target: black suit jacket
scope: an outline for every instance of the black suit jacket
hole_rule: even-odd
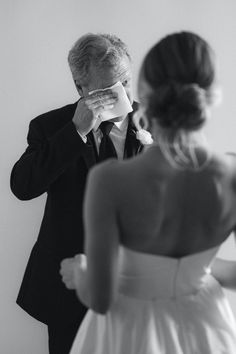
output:
[[[88,171],[97,161],[97,153],[92,132],[88,134],[86,145],[78,134],[72,121],[77,102],[46,113],[36,118],[30,122],[29,130],[27,139],[29,144],[25,152],[13,168],[11,176],[11,188],[16,197],[22,200],[28,200],[37,197],[46,192],[47,196],[45,210],[38,238],[31,253],[17,300],[18,304],[33,317],[47,324],[63,321],[73,321],[77,319],[79,324],[87,310],[78,300],[74,291],[67,290],[62,282],[59,272],[61,259],[72,257],[77,253],[83,253],[83,235],[82,208],[86,179]],[[143,148],[136,138],[135,131],[132,121],[132,114],[130,114],[125,146],[125,158],[135,155]],[[137,103],[134,103],[133,108],[137,110]]]

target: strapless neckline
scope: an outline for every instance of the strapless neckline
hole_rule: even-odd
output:
[[[208,282],[211,271],[211,264],[215,257],[220,246],[215,246],[208,249],[178,258],[174,258],[166,255],[155,255],[138,251],[122,246],[120,249],[119,261],[120,260],[119,268],[120,290],[121,293],[135,297],[143,298],[172,298],[178,296],[193,294]]]
[[[131,354],[144,353],[154,354],[159,353],[184,354],[204,353],[205,354],[220,353],[235,354],[236,342],[236,324],[224,294],[218,283],[208,270],[220,246],[214,247],[178,258],[162,255],[155,255],[137,251],[121,246],[117,282],[118,290],[113,302],[105,315],[98,314],[91,310],[88,311],[76,337],[70,354],[82,354],[87,353],[108,354],[112,353],[119,354],[127,353]]]
[[[199,251],[189,254],[179,257],[175,257],[167,255],[155,254],[144,252],[132,249],[126,246],[122,245],[119,247],[124,251],[129,253],[132,254],[143,257],[157,258],[170,260],[179,261],[182,259],[185,259],[194,257],[198,257],[202,255],[204,255],[209,252],[210,253],[216,254],[220,247],[220,245],[215,246],[201,251]]]

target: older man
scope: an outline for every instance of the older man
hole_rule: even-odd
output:
[[[122,159],[137,154],[142,147],[136,138],[135,131],[131,118],[132,112],[124,116],[115,117],[113,126],[106,132],[96,124],[98,116],[105,110],[114,106],[118,99],[116,94],[111,90],[101,90],[121,82],[135,111],[137,105],[132,99],[132,87],[131,60],[125,44],[116,36],[105,34],[98,35],[88,34],[80,38],[75,44],[69,53],[68,59],[74,82],[80,96],[78,102],[54,110],[41,115],[30,122],[28,137],[28,147],[13,168],[11,178],[11,187],[14,194],[21,200],[29,200],[37,197],[47,192],[47,199],[44,214],[38,238],[32,250],[17,300],[18,304],[33,317],[47,324],[49,333],[49,346],[50,354],[67,354],[79,325],[83,318],[86,310],[78,300],[74,292],[67,290],[61,280],[59,269],[61,260],[72,256],[83,251],[83,232],[82,211],[83,197],[88,170],[99,161],[112,156]],[[102,154],[99,149],[109,134],[109,142],[113,147],[112,154],[104,144]]]

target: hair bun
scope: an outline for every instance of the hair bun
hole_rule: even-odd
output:
[[[161,127],[176,130],[180,129],[189,130],[196,130],[202,126],[205,120],[206,104],[206,92],[196,84],[190,84],[170,83],[167,85],[162,85],[158,87],[158,89],[153,92],[149,98],[149,108],[147,113],[150,118],[155,117]]]

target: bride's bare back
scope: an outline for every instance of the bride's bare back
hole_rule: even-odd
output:
[[[123,162],[108,162],[103,168],[106,175],[106,188],[110,188],[109,199],[109,212],[112,207],[116,216],[116,221],[118,225],[120,242],[127,247],[142,252],[177,257],[201,251],[217,245],[224,241],[234,228],[236,221],[236,192],[235,188],[236,174],[236,160],[234,156],[226,155],[222,157],[213,156],[209,164],[201,171],[175,169],[165,160],[158,147],[152,147],[142,155]]]

